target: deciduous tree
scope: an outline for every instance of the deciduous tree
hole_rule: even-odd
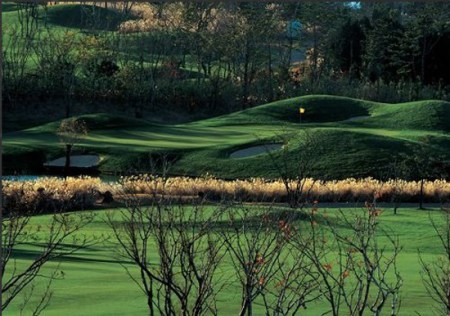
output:
[[[86,122],[80,119],[74,118],[71,118],[62,120],[58,129],[57,133],[60,138],[61,143],[65,145],[65,157],[64,174],[67,176],[69,172],[71,156],[71,153],[74,145],[87,135],[88,131]]]

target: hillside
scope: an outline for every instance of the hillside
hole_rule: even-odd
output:
[[[305,112],[302,116],[302,123],[323,123],[330,122],[349,121],[344,124],[365,127],[394,129],[435,130],[444,131],[450,131],[450,102],[433,100],[420,101],[396,104],[387,104],[336,96],[312,95],[284,100],[262,105],[227,115],[194,123],[194,125],[214,126],[229,125],[252,124],[299,123],[299,107],[305,108]],[[366,117],[368,119],[352,121],[352,118]]]
[[[285,160],[294,166],[301,158],[305,134],[320,140],[310,172],[311,176],[326,179],[369,176],[378,177],[395,156],[411,153],[413,147],[424,144],[434,156],[443,155],[449,158],[450,140],[448,133],[450,125],[450,103],[441,101],[426,101],[397,104],[385,104],[332,96],[306,96],[276,102],[218,117],[180,125],[156,125],[148,122],[104,113],[80,116],[87,122],[90,133],[75,149],[75,153],[100,155],[103,159],[100,169],[105,172],[126,172],[130,170],[149,171],[149,153],[167,153],[175,161],[171,173],[182,175],[201,175],[206,173],[226,178],[260,177],[278,178],[277,162]],[[39,172],[44,161],[63,155],[63,149],[55,133],[60,122],[56,121],[29,129],[4,134],[4,157],[5,169],[9,171]],[[230,158],[230,154],[237,150],[271,143],[285,143],[287,149],[274,151],[272,155],[264,154],[242,158]],[[307,109],[300,124],[298,110],[300,106]],[[36,157],[30,163],[29,156]]]

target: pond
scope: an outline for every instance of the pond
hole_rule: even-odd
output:
[[[70,158],[70,166],[74,168],[93,168],[98,166],[100,162],[100,157],[97,155],[72,155]],[[60,157],[60,158],[44,163],[45,168],[46,167],[57,167],[61,168],[64,167],[65,163],[65,157]]]
[[[64,178],[64,177],[60,175],[50,174],[42,174],[40,175],[5,175],[1,177],[2,182],[3,181],[33,181],[37,180],[41,178],[50,177]],[[114,182],[118,181],[120,178],[120,176],[110,175],[97,175],[93,177],[97,177],[100,178],[103,182],[107,183]],[[90,175],[77,175],[73,177],[88,176],[92,176]]]
[[[45,177],[46,176],[30,175],[7,175],[1,177],[2,181],[33,181],[43,177]]]

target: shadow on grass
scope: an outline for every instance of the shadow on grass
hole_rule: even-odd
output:
[[[213,230],[218,232],[220,231],[233,230],[239,228],[245,227],[245,229],[249,231],[261,229],[261,227],[270,227],[275,228],[279,227],[280,223],[287,223],[294,226],[303,225],[307,227],[313,223],[324,227],[328,225],[338,228],[344,228],[348,227],[344,223],[333,218],[328,218],[321,214],[311,215],[310,209],[305,210],[283,209],[281,210],[271,210],[267,212],[263,212],[257,215],[248,217],[243,219],[238,217],[233,223],[229,220],[223,219],[219,221],[215,221],[212,226]]]
[[[321,214],[316,214],[312,216],[309,209],[304,211],[298,209],[296,210],[287,208],[273,209],[266,207],[266,210],[255,209],[254,214],[244,214],[238,211],[229,209],[225,211],[209,224],[209,229],[214,233],[218,233],[240,229],[244,229],[248,232],[254,232],[267,229],[274,231],[278,229],[281,223],[287,223],[290,225],[298,226],[299,225],[307,227],[313,222],[316,224],[326,226],[330,224],[334,227],[339,227],[346,228],[345,224],[333,218],[327,218]],[[187,217],[180,223],[179,216],[180,212],[189,210],[189,208],[180,210],[176,210],[174,220],[168,216],[163,219],[164,227],[170,227],[174,229],[188,231],[196,232],[204,228],[205,220],[208,216],[201,220],[194,221]],[[111,220],[111,224],[117,227],[121,227],[127,230],[127,224],[119,215]],[[146,223],[134,223],[134,227],[137,228],[137,225],[146,225]]]
[[[84,262],[110,263],[119,264],[130,264],[133,262],[126,260],[119,260],[111,255],[111,259],[95,257],[88,257],[88,255],[81,253],[86,251],[95,252],[89,247],[80,249],[80,253],[78,253],[70,254],[59,256],[55,259],[52,259],[52,261],[67,262],[67,263]],[[42,252],[38,250],[18,249],[13,252],[12,258],[18,260],[25,260],[30,261],[34,260],[40,256]],[[68,247],[76,248],[76,245],[71,245],[65,244],[65,247],[70,248]]]
[[[18,10],[18,8],[17,4],[13,3],[3,3],[1,4],[2,10],[3,13],[7,12],[16,11]]]
[[[87,5],[73,5],[65,4],[63,5],[59,5],[52,7],[48,10],[48,22],[55,25],[70,28],[110,31],[117,30],[121,22],[124,21],[124,17],[118,12],[100,7]]]

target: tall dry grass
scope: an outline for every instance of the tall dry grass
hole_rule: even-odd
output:
[[[219,200],[224,199],[246,201],[271,202],[285,202],[287,195],[284,185],[281,180],[270,181],[262,178],[228,181],[211,177],[199,178],[175,177],[164,180],[150,175],[138,175],[140,176],[123,177],[118,182],[104,183],[98,178],[86,177],[76,178],[70,177],[66,179],[51,177],[42,178],[31,181],[3,181],[3,195],[7,202],[11,200],[24,205],[30,205],[44,196],[55,201],[61,201],[65,202],[74,201],[81,196],[85,207],[92,205],[98,197],[100,192],[110,191],[113,195],[134,194],[150,195],[163,193],[170,196],[181,197],[192,197],[203,196],[210,200]],[[403,202],[414,202],[419,200],[420,192],[420,182],[399,180],[380,181],[372,178],[358,179],[351,178],[346,180],[326,181],[315,181],[311,179],[306,179],[305,190],[311,189],[308,199],[323,202],[358,202],[371,201],[376,197],[378,202],[391,202],[393,198],[399,199]],[[443,180],[424,181],[424,196],[426,202],[444,203],[450,201],[450,182]]]
[[[358,179],[350,178],[345,180],[325,181],[316,181],[307,178],[305,185],[305,191],[311,189],[309,193],[311,199],[319,200],[323,202],[346,202],[371,200],[376,196],[378,201],[390,202],[394,196],[399,197],[404,201],[416,201],[420,194],[420,181],[391,180],[382,181],[371,178]],[[216,178],[198,178],[177,177],[167,179],[164,190],[168,195],[193,196],[201,193],[210,197],[220,197],[260,201],[284,201],[287,195],[285,187],[281,180],[270,181],[262,178],[228,181]],[[129,192],[149,194],[155,192],[159,193],[163,192],[160,179],[154,179],[147,175],[122,178],[121,186]],[[429,202],[442,202],[450,199],[450,183],[445,180],[424,181],[424,197]]]
[[[52,208],[65,208],[66,210],[81,209],[92,206],[95,202],[97,194],[97,190],[101,189],[103,184],[99,178],[83,177],[76,178],[72,177],[65,179],[54,177],[47,177],[29,181],[2,181],[2,191],[3,205],[6,211],[10,208],[15,208],[20,207],[24,210],[42,211],[46,207],[50,212]]]

